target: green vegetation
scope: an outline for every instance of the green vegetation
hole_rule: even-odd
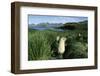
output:
[[[77,30],[75,29],[80,30],[85,30],[86,32],[87,28],[87,23],[89,22],[85,21],[82,21],[84,22],[80,22],[76,23],[78,22],[69,23],[65,23],[64,26],[58,27],[58,28],[66,30],[66,29],[71,30]]]
[[[51,56],[50,46],[48,40],[46,39],[45,38],[44,34],[40,32],[34,32],[36,33],[32,32],[29,32],[29,36],[28,45],[29,50],[28,48],[29,52],[29,56],[28,54],[29,58],[28,56],[29,60],[41,60],[45,59],[45,60],[50,58]]]
[[[69,23],[63,24],[65,25],[56,29],[61,29],[65,30],[63,32],[50,30],[51,29],[45,30],[40,30],[42,31],[29,29],[28,36],[28,60],[46,60],[59,59],[58,55],[57,54],[58,44],[56,40],[57,36],[64,37],[68,38],[67,39],[66,44],[67,46],[65,48],[65,53],[63,55],[63,59],[68,59],[83,58],[87,58],[88,56],[88,48],[87,44],[88,46],[87,39],[87,21],[83,21],[85,22],[73,23]],[[72,28],[73,26],[74,28],[73,30]],[[71,28],[69,28],[70,26]]]

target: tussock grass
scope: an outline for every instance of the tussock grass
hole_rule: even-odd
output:
[[[53,50],[51,50],[52,46],[51,48],[52,43],[54,46],[56,44],[53,44],[55,41],[57,36],[64,37],[66,37],[68,39],[66,43],[68,46],[66,48],[65,52],[63,56],[63,58],[67,59],[80,58],[86,58],[88,53],[87,50],[88,47],[86,46],[87,44],[87,40],[86,36],[87,38],[87,34],[88,33],[84,32],[81,37],[78,37],[78,34],[81,32],[82,34],[83,30],[82,32],[80,31],[76,30],[72,31],[71,29],[71,31],[69,30],[62,32],[60,32],[48,30],[36,31],[38,30],[29,30],[28,37],[28,60],[51,60],[53,57],[52,58],[53,54]]]

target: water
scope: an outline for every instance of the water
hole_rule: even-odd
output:
[[[38,31],[46,30],[50,30],[63,32],[65,30],[53,28],[41,27],[42,28],[38,27],[34,27],[33,30],[40,30]]]

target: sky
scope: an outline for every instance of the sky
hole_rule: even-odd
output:
[[[46,23],[61,23],[74,22],[78,22],[86,20],[88,20],[88,18],[86,17],[82,17],[68,16],[51,16],[47,15],[49,16],[45,15],[28,15],[28,24],[33,24]]]

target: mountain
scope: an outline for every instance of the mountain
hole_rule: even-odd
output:
[[[38,29],[36,30],[41,29],[48,29],[58,27],[63,26],[63,24],[61,23],[40,23],[38,24],[29,24],[29,29]]]
[[[58,27],[58,29],[69,30],[73,30],[77,29],[82,30],[87,30],[88,21],[86,19],[85,21],[77,22],[71,22],[63,24],[63,26]]]
[[[28,27],[30,29],[35,27],[37,25],[33,24],[29,24]]]
[[[29,24],[29,29],[40,30],[49,30],[47,29],[52,30],[62,30],[60,31],[65,30],[76,30],[74,29],[83,30],[87,30],[88,25],[88,21],[86,19],[85,21],[77,22],[73,22],[63,23],[65,24],[61,23],[45,23],[33,24]]]

